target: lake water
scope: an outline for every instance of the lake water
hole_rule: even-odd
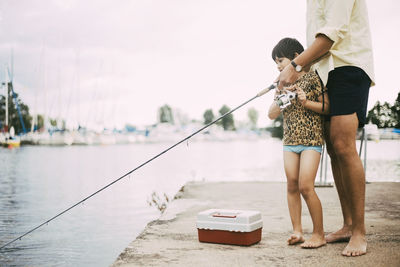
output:
[[[161,213],[154,207],[149,206],[148,202],[154,192],[163,200],[165,195],[170,199],[187,181],[243,181],[247,180],[268,181],[286,181],[283,170],[281,141],[274,139],[259,139],[261,140],[220,142],[206,141],[190,141],[175,148],[87,201],[14,243],[0,253],[0,266],[109,266],[129,243],[142,231],[148,222],[158,218]],[[154,143],[107,146],[79,146],[61,147],[27,146],[12,150],[0,148],[0,246],[37,226],[121,176],[171,145],[167,143]],[[400,141],[383,141],[377,142],[368,142],[367,180],[372,182],[377,181],[393,181],[400,182]],[[327,181],[332,181],[329,167]]]

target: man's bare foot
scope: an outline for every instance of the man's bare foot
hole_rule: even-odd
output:
[[[294,232],[289,238],[287,241],[288,243],[288,245],[293,245],[295,244],[304,242],[304,238],[302,234],[303,233],[298,232]]]
[[[346,242],[350,240],[351,236],[351,232],[350,227],[346,226],[344,226],[344,227],[337,231],[329,234],[325,237],[327,243],[340,242]]]
[[[344,250],[342,251],[342,255],[351,257],[352,256],[360,256],[366,254],[367,247],[367,243],[364,235],[353,235],[350,239],[350,240],[348,244]]]
[[[325,245],[326,243],[326,242],[325,238],[323,234],[322,235],[316,234],[312,234],[311,238],[307,240],[302,244],[300,246],[303,248],[317,248]]]

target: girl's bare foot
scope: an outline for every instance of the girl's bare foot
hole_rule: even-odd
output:
[[[349,243],[343,251],[342,254],[343,256],[347,256],[351,257],[351,256],[355,257],[356,256],[360,256],[366,254],[367,247],[367,243],[365,237],[366,236],[358,235],[353,235],[350,239]]]
[[[325,238],[323,234],[322,235],[316,234],[312,234],[311,238],[307,240],[302,244],[301,245],[302,248],[317,248],[325,245],[326,243],[326,242]]]
[[[289,238],[287,241],[288,243],[288,245],[293,245],[295,244],[304,242],[304,238],[302,234],[303,233],[298,232],[294,232]]]
[[[350,227],[346,226],[344,226],[344,227],[337,231],[329,234],[326,237],[326,241],[327,243],[340,242],[345,242],[349,241],[352,235],[351,232]]]

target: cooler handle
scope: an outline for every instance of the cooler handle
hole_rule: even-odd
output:
[[[238,216],[235,214],[231,215],[227,214],[222,214],[218,212],[211,215],[214,217],[229,218],[235,218]]]

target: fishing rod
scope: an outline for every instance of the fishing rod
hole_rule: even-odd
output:
[[[0,247],[0,251],[2,250],[11,244],[40,228],[60,216],[77,206],[86,201],[95,195],[106,189],[134,172],[167,152],[180,144],[184,142],[205,129],[217,122],[223,118],[228,115],[257,98],[265,94],[271,90],[277,88],[277,83],[273,83],[273,84],[266,88],[262,90],[256,95],[240,105],[233,109],[227,112],[208,124],[194,132],[188,136],[169,147],[138,166],[125,174],[86,197],[75,204],[64,210],[41,224],[35,227],[21,235],[10,241]]]

